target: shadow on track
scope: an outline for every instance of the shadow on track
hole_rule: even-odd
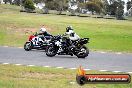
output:
[[[79,58],[74,55],[73,56],[67,55],[58,55],[51,57],[46,56],[45,51],[46,50],[39,50],[33,49],[30,51],[25,51],[28,52],[34,52],[38,53],[39,52],[43,52],[45,56],[49,58],[50,59],[77,59],[82,60],[80,59],[84,60],[88,58],[87,57],[85,58]],[[42,56],[43,56],[43,55],[42,54]]]

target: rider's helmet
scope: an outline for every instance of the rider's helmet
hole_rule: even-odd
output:
[[[40,31],[40,33],[42,33],[46,32],[46,29],[45,28],[41,28]]]
[[[69,34],[74,33],[72,26],[68,26],[66,29],[66,34]]]

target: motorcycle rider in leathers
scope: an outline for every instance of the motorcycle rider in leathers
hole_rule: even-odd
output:
[[[73,41],[75,41],[81,38],[75,33],[73,28],[71,27],[73,26],[68,26],[66,29],[66,33],[64,34],[69,35],[69,39]]]
[[[76,43],[74,42],[80,39],[80,37],[74,32],[74,28],[73,30],[72,26],[68,26],[66,29],[66,31],[64,35],[67,36],[68,36],[69,39],[68,44],[71,50],[75,47],[74,43]]]
[[[51,37],[49,36],[53,36],[47,32],[45,26],[43,24],[42,27],[40,29],[39,33],[37,35],[39,38],[38,43],[40,44],[44,43],[45,39],[47,38],[47,39]]]

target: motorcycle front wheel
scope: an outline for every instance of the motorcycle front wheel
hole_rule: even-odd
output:
[[[48,46],[46,50],[46,54],[47,56],[52,57],[56,55],[57,53],[57,52],[54,46]]]
[[[79,52],[76,53],[76,56],[79,58],[84,58],[88,56],[89,52],[88,48],[84,46],[82,47],[80,47]]]
[[[32,43],[31,42],[27,42],[24,44],[24,48],[26,51],[30,51],[32,48]]]

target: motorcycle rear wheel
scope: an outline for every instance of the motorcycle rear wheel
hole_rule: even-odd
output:
[[[56,55],[57,53],[56,48],[55,50],[54,46],[49,46],[46,50],[46,54],[47,56],[52,57]]]

